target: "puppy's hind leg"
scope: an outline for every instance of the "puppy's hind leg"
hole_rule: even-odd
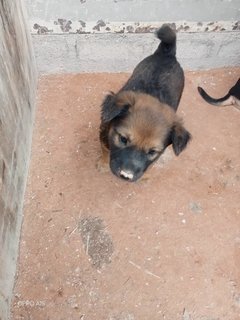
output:
[[[235,97],[235,102],[234,107],[239,110],[240,110],[240,100],[236,98]]]
[[[96,165],[97,170],[102,173],[110,171],[109,170],[109,151],[105,145],[101,142],[101,155],[98,159]]]

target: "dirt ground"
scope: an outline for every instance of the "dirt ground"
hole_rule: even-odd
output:
[[[100,154],[98,135],[100,104],[107,90],[117,90],[128,78],[128,74],[85,74],[50,76],[40,78],[37,110],[32,152],[32,158],[25,203],[18,271],[12,308],[12,319],[57,320],[240,320],[240,131],[240,111],[233,107],[217,108],[205,103],[197,92],[197,85],[203,86],[212,95],[218,97],[224,95],[240,76],[240,68],[214,70],[202,72],[186,72],[186,83],[178,114],[183,117],[186,128],[191,132],[193,139],[185,151],[178,157],[174,156],[170,146],[164,156],[151,170],[150,179],[133,183],[122,181],[109,172],[101,173],[96,170],[96,161]]]

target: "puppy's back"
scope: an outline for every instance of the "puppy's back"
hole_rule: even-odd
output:
[[[184,86],[184,73],[176,58],[176,32],[167,24],[163,24],[156,32],[157,38],[161,41],[156,51],[151,55],[147,57],[138,64],[134,70],[132,75],[120,91],[129,90],[141,92],[151,95],[157,98],[162,102],[167,104],[175,110],[177,110]]]

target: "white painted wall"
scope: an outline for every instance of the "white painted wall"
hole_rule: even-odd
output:
[[[46,21],[55,20],[62,18],[69,20],[98,21],[98,20],[117,21],[138,21],[142,22],[151,21],[175,21],[179,20],[194,21],[214,21],[218,20],[231,21],[240,19],[240,4],[239,0],[156,0],[67,0],[26,0],[29,10],[29,15],[31,20],[37,19],[41,19]]]
[[[157,44],[152,32],[164,22],[174,23],[178,34],[178,48],[177,53],[180,61],[186,69],[194,69],[213,68],[240,65],[240,0],[95,0],[25,0],[29,11],[29,25],[33,38],[39,73],[80,72],[108,72],[131,71],[138,61],[147,55],[151,54]]]

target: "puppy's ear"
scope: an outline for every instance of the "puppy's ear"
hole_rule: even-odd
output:
[[[135,102],[134,93],[130,91],[124,91],[117,94],[111,93],[105,97],[102,106],[101,118],[103,123],[107,123],[114,119],[114,118],[125,115],[129,110],[129,108],[133,106]]]
[[[182,121],[176,121],[173,125],[171,133],[171,142],[173,147],[174,153],[178,156],[186,147],[191,138],[191,134],[184,128],[181,122]]]

